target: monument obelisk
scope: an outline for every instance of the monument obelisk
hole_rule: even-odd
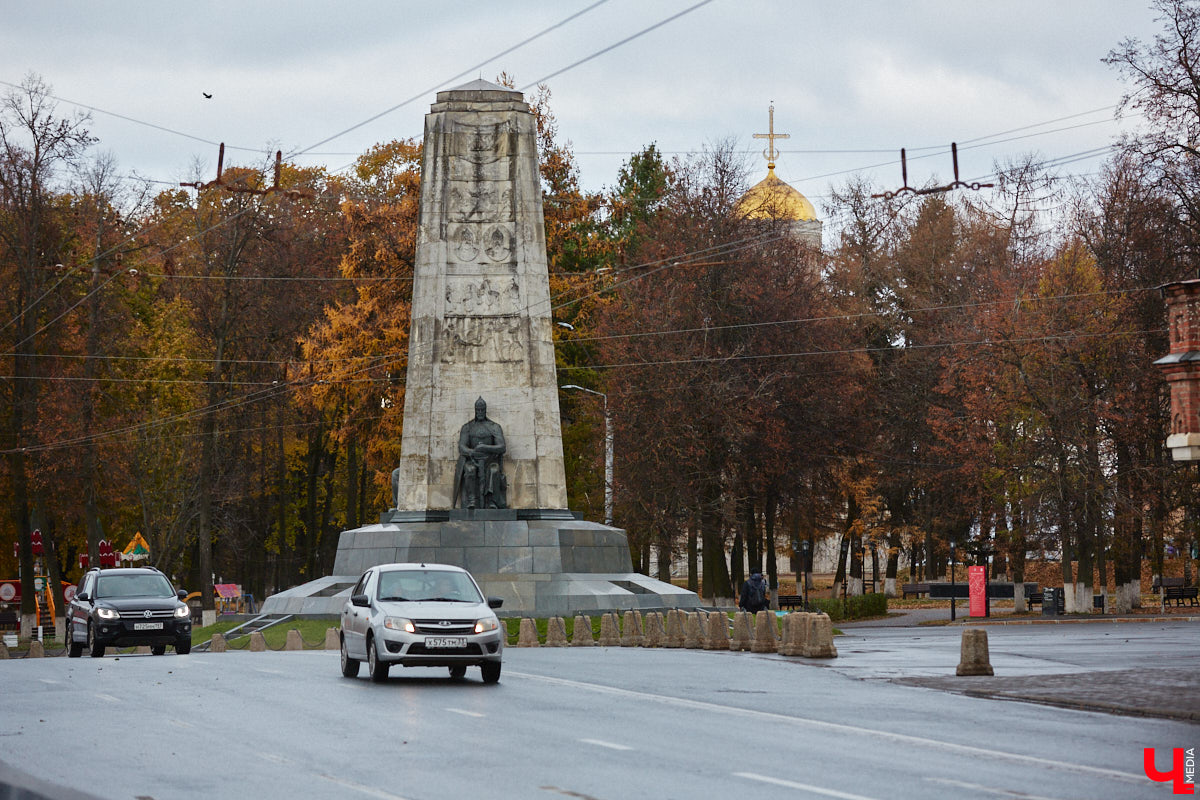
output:
[[[441,94],[426,117],[419,224],[416,255],[402,445],[395,504],[404,517],[416,518],[426,511],[452,508],[459,431],[480,396],[487,402],[490,417],[503,428],[507,447],[504,463],[511,509],[567,509],[538,158],[536,151],[536,120],[518,92],[480,80]]]
[[[393,507],[382,513],[378,524],[341,532],[332,575],[274,594],[263,603],[264,613],[338,615],[361,572],[374,565],[393,562],[445,562],[468,568],[487,593],[504,599],[503,614],[546,616],[628,609],[699,606],[698,595],[634,572],[624,531],[580,518],[568,510],[560,424],[535,120],[521,93],[481,80],[439,94],[426,118],[418,233],[400,466],[392,473]]]

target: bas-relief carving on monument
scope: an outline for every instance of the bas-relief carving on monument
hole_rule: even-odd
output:
[[[495,316],[453,316],[447,315],[443,321],[440,354],[440,362],[446,364],[464,364],[517,363],[524,360],[525,350],[523,342],[521,319],[517,315]]]
[[[507,482],[503,472],[502,458],[507,449],[501,426],[486,417],[486,403],[481,396],[475,403],[475,417],[461,428],[458,443],[458,459],[455,472],[453,506],[471,509],[507,509]]]

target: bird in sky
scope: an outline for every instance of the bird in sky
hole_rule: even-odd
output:
[[[213,95],[209,93],[205,92],[202,92],[204,98],[208,99],[212,99]]]

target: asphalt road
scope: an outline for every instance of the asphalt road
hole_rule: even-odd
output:
[[[940,628],[855,630],[836,641],[843,657],[828,663],[755,654],[630,648],[507,649],[500,685],[484,686],[473,669],[465,682],[451,682],[443,670],[395,670],[387,685],[340,678],[337,653],[321,651],[34,659],[0,662],[0,761],[63,789],[111,800],[241,797],[270,798],[597,798],[840,798],[844,800],[914,798],[1132,799],[1170,797],[1169,787],[1149,781],[1142,772],[1142,749],[1200,746],[1200,725],[1186,721],[1101,713],[963,694],[896,681],[953,676],[960,630]],[[1078,674],[1081,686],[1122,670],[1191,669],[1200,665],[1200,625],[1118,626],[1121,642],[1085,626],[988,630],[998,679]]]

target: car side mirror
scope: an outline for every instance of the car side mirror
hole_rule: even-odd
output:
[[[182,601],[186,601],[188,593],[185,589],[180,589],[176,592],[178,599]]]
[[[369,607],[370,603],[367,594],[356,594],[351,597],[351,604],[355,606],[364,607]]]
[[[86,602],[90,601],[90,595],[86,592],[78,592],[75,596],[78,600],[82,602]]]
[[[489,596],[487,599],[487,603],[490,609],[498,609],[502,607],[503,603],[503,598]]]

